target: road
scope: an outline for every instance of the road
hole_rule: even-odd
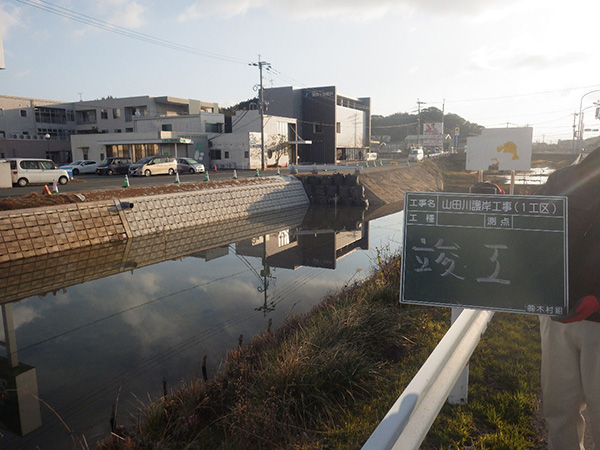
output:
[[[125,175],[100,176],[93,174],[80,174],[65,185],[58,185],[59,193],[74,193],[92,190],[122,188],[125,180]],[[158,175],[150,177],[128,177],[130,187],[149,185],[168,184],[175,182],[175,177],[167,175]],[[30,185],[25,187],[0,188],[0,198],[24,196],[32,192],[42,193],[43,185]],[[218,172],[210,171],[208,174],[210,181],[215,181],[229,179],[233,179],[233,170],[219,170]],[[196,182],[205,180],[205,174],[186,174],[179,174],[180,182]],[[255,177],[257,171],[253,170],[237,170],[237,178],[246,178]],[[272,169],[261,172],[261,176],[271,176],[276,174],[276,169]],[[281,174],[289,174],[289,169],[281,169]]]

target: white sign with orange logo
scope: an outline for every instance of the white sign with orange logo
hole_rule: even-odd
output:
[[[532,143],[533,128],[529,127],[513,128],[483,129],[481,136],[471,137],[467,138],[466,157],[466,170],[511,170],[528,171],[531,167]]]

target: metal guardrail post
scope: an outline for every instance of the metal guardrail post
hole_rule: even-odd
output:
[[[492,311],[474,310],[464,310],[439,343],[422,367],[386,415],[362,448],[362,450],[417,450],[422,442],[473,352],[493,315]]]

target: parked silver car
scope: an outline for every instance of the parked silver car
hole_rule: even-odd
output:
[[[165,174],[174,175],[177,169],[177,162],[173,157],[165,156],[145,156],[129,166],[129,175],[134,176],[142,176],[140,175],[148,176],[160,174]]]
[[[99,163],[93,160],[78,160],[70,163],[66,165],[60,166],[60,168],[72,172],[73,176],[77,176],[80,173],[95,173],[97,167]]]
[[[178,172],[183,173],[205,173],[205,168],[203,164],[191,158],[177,158],[177,168]]]

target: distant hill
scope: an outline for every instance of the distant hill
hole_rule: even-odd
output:
[[[407,135],[417,135],[418,114],[396,113],[388,116],[372,115],[371,121],[372,136],[390,136],[390,143],[401,143],[405,139]],[[460,127],[460,135],[464,137],[471,135],[478,135],[484,127],[475,123],[472,123],[461,117],[455,114],[449,113],[443,114],[444,130],[444,134],[453,136],[456,127]],[[438,123],[442,122],[442,111],[434,106],[421,110],[421,127],[423,123]]]

